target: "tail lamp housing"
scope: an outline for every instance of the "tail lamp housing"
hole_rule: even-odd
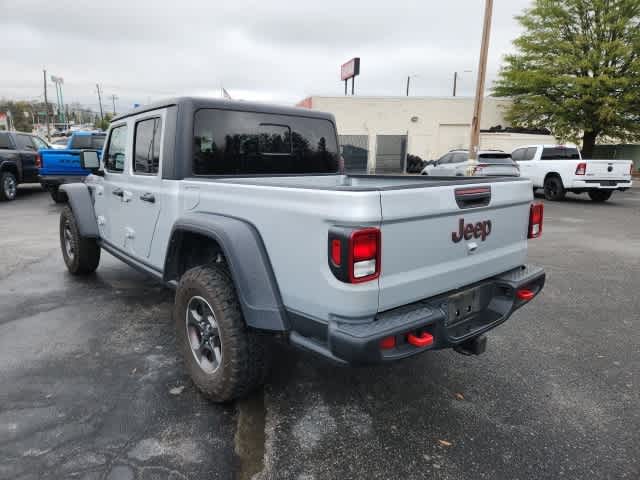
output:
[[[346,228],[332,228],[329,233],[328,246],[328,260],[330,268],[335,277],[346,283],[356,284],[375,280],[380,276],[381,262],[381,233],[379,228],[350,229]]]
[[[586,174],[587,164],[584,162],[580,162],[582,163],[578,163],[578,164],[575,171],[575,175],[584,175]]]
[[[544,208],[542,203],[533,203],[530,208],[530,212],[528,230],[528,239],[536,238],[540,237],[542,233],[543,221],[544,211],[543,213]]]
[[[41,155],[38,153],[37,152],[35,159],[35,164],[36,168],[42,168],[42,162]]]

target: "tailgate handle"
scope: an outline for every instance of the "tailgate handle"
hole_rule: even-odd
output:
[[[471,188],[461,188],[455,190],[455,196],[456,202],[459,208],[470,208],[486,206],[490,203],[491,197],[491,191],[490,187],[475,187]]]

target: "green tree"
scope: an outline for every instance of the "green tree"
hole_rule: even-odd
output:
[[[12,124],[13,128],[18,131],[31,132],[33,125],[33,105],[27,102],[23,101],[0,100],[0,111],[10,112]]]
[[[98,115],[95,123],[96,124],[94,124],[96,128],[104,130],[107,130],[109,126],[110,122],[113,117],[114,116],[110,113],[106,112],[104,114],[104,119],[103,117],[102,121]]]
[[[583,154],[589,158],[598,137],[608,137],[626,141],[640,140],[640,0],[534,0],[532,7],[516,18],[524,29],[524,33],[514,41],[516,52],[505,57],[505,63],[494,86],[494,95],[513,98],[513,104],[506,113],[508,120],[517,126],[538,128],[547,127],[560,138],[582,143]]]

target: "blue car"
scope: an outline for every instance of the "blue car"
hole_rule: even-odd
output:
[[[66,202],[66,195],[59,190],[60,185],[67,183],[74,183],[83,182],[85,177],[91,172],[82,168],[80,164],[80,151],[88,149],[101,151],[107,134],[101,132],[79,131],[72,134],[65,149],[43,149],[39,150],[41,163],[39,171],[40,184],[49,192],[56,203]]]

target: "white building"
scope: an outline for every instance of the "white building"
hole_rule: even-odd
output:
[[[467,97],[369,97],[347,96],[333,97],[311,96],[300,102],[298,106],[334,113],[347,167],[351,171],[388,172],[401,172],[407,155],[417,156],[424,160],[432,160],[455,148],[468,148],[470,140],[470,125],[473,112],[473,98]],[[499,149],[509,152],[519,145],[557,142],[551,135],[482,132],[480,143],[480,149]],[[508,127],[503,113],[510,100],[488,97],[484,100],[481,129],[486,130],[497,126]]]

